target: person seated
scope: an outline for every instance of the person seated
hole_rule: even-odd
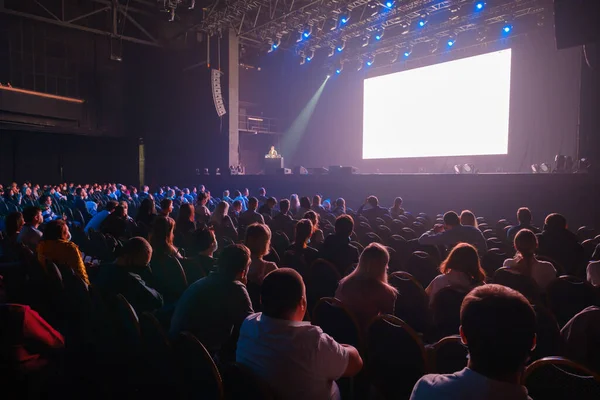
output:
[[[65,221],[61,220],[56,220],[48,223],[45,228],[42,239],[38,245],[37,250],[38,261],[45,268],[48,261],[63,265],[72,269],[74,273],[82,279],[85,283],[90,284],[86,268],[77,245],[71,241],[71,235],[68,227]]]
[[[316,212],[311,210],[311,211],[306,212],[302,219],[308,219],[312,222],[313,228],[312,241],[315,246],[321,246],[324,241],[324,232],[320,229],[319,224],[320,220],[319,216]]]
[[[216,259],[213,257],[218,248],[218,243],[213,229],[206,227],[202,227],[194,232],[192,238],[191,247],[192,257],[189,257],[183,265],[189,285],[211,273],[215,269]]]
[[[152,224],[154,220],[157,216],[157,213],[154,199],[150,195],[142,200],[135,219],[136,224],[140,225],[147,230]]]
[[[56,220],[62,218],[55,214],[51,208],[52,204],[52,197],[49,195],[45,195],[40,198],[40,206],[42,210],[43,222],[45,224],[51,221]]]
[[[146,239],[139,237],[133,237],[127,241],[118,251],[118,255],[115,263],[100,265],[98,268],[98,273],[93,277],[92,282],[105,296],[115,296],[118,294],[122,294],[134,308],[138,315],[143,312],[158,309],[163,306],[163,299],[161,294],[153,288],[149,287],[143,279],[141,275],[146,275],[150,274],[148,266],[152,257],[152,248]]]
[[[485,273],[481,266],[477,250],[472,245],[465,243],[461,243],[454,247],[446,259],[442,263],[440,267],[441,274],[434,278],[425,291],[429,295],[430,303],[433,302],[435,295],[442,289],[446,287],[451,287],[461,291],[468,292],[473,288],[484,284],[485,278]]]
[[[242,208],[241,212],[245,212],[247,209],[247,207],[248,199],[242,195],[240,191],[236,190],[235,192],[234,190],[233,198],[234,204],[237,200],[238,201],[241,203]]]
[[[586,273],[587,281],[591,284],[596,287],[600,287],[600,261],[590,261],[586,269]]]
[[[191,237],[196,230],[195,214],[195,210],[192,204],[187,203],[181,205],[177,218],[175,230],[175,235],[178,245],[184,247],[184,248],[189,247],[191,241]]]
[[[277,204],[277,200],[273,197],[268,197],[270,198],[266,199],[259,209],[258,212],[264,217],[266,216],[269,220],[273,217],[274,211],[274,209]]]
[[[262,285],[260,295],[262,302],[263,312],[249,316],[243,323],[240,332],[236,354],[236,362],[249,369],[270,387],[275,398],[288,400],[323,399],[340,399],[339,389],[334,381],[342,377],[352,377],[359,373],[362,368],[363,362],[357,350],[349,345],[340,344],[322,331],[319,327],[303,321],[307,309],[306,290],[302,277],[293,269],[284,268],[268,274]]]
[[[130,234],[128,231],[126,210],[121,206],[117,206],[104,220],[101,224],[100,229],[101,232],[106,235],[109,235],[118,240],[126,239]]]
[[[76,194],[74,204],[75,208],[80,211],[85,221],[90,221],[92,217],[88,211],[86,203],[87,194],[84,188],[78,187],[75,192]]]
[[[211,353],[217,355],[217,359],[222,361],[233,360],[235,352],[228,345],[235,347],[239,330],[245,318],[254,312],[245,284],[250,262],[250,251],[244,245],[229,245],[221,252],[216,271],[190,285],[181,297],[176,306],[171,322],[169,334],[174,340],[181,332],[188,331],[195,335]]]
[[[393,205],[389,210],[390,216],[394,219],[399,219],[400,215],[404,215],[405,211],[403,207],[402,209],[403,199],[400,197],[396,197]]]
[[[27,251],[23,244],[18,243],[17,239],[24,225],[24,220],[22,212],[12,212],[7,215],[4,222],[5,227],[3,238],[4,240],[0,241],[1,248],[0,249],[0,257],[4,261],[8,262],[13,261],[19,261],[23,258],[24,254],[23,250]]]
[[[304,219],[297,222],[295,229],[295,242],[285,251],[282,261],[282,265],[289,267],[298,271],[303,278],[308,276],[308,269],[319,256],[318,250],[308,245],[313,233],[313,227],[312,222],[308,219]]]
[[[230,197],[230,191],[228,190],[223,191],[222,200],[226,202],[231,205],[232,204],[234,200]]]
[[[249,226],[255,223],[264,224],[264,220],[263,216],[256,211],[258,207],[258,201],[255,197],[251,197],[248,201],[248,210],[242,213],[239,218],[239,222],[240,226]]]
[[[351,310],[356,317],[360,328],[365,332],[372,319],[380,314],[393,314],[398,291],[387,283],[387,271],[390,258],[388,251],[382,244],[372,243],[363,250],[356,269],[341,280],[334,296]]]
[[[259,188],[258,193],[257,199],[258,199],[260,205],[264,205],[267,201],[268,199],[266,196],[266,190],[264,187],[260,187],[262,188]]]
[[[385,215],[389,215],[389,210],[380,206],[379,205],[379,201],[377,197],[373,196],[369,196],[365,201],[359,208],[357,211],[357,215],[362,215],[370,221],[374,221],[377,217],[381,218]],[[365,210],[365,208],[368,204],[369,208]]]
[[[196,221],[199,223],[204,223],[206,224],[210,221],[211,213],[207,206],[208,202],[209,202],[210,196],[207,192],[201,192],[198,194],[197,205],[195,210],[196,214]]]
[[[43,222],[42,212],[39,207],[31,206],[23,209],[23,214],[24,224],[16,238],[17,243],[25,245],[33,251],[36,249],[43,234],[38,228]]]
[[[86,204],[87,210],[91,217],[92,217],[97,214],[98,210],[98,202],[95,200],[88,197],[85,202]]]
[[[453,211],[449,211],[444,214],[443,218],[444,224],[436,224],[433,229],[425,233],[418,239],[418,243],[422,245],[428,245],[452,247],[454,245],[462,242],[472,244],[476,249],[481,258],[487,251],[487,243],[485,238],[480,230],[472,226],[461,225],[459,216]]]
[[[234,227],[235,226],[239,226],[239,218],[241,214],[243,209],[242,202],[239,200],[235,200],[232,204],[230,210],[228,214],[232,221]]]
[[[410,400],[436,399],[487,400],[503,399],[520,400],[530,400],[526,388],[520,384],[522,375],[530,355],[536,345],[536,316],[532,307],[525,297],[516,291],[500,285],[485,285],[472,290],[463,301],[460,313],[460,338],[468,350],[469,355],[467,367],[460,371],[452,374],[429,374],[421,378],[415,385]]]
[[[290,217],[294,217],[298,212],[300,205],[299,196],[296,194],[291,194],[289,199],[290,203],[290,208],[289,213]],[[310,201],[309,204],[310,206]]]
[[[138,199],[143,202],[143,200],[152,196],[149,192],[149,186],[145,185],[144,184],[141,188],[141,190],[138,194]]]
[[[461,225],[466,226],[472,226],[476,228],[478,228],[478,223],[474,213],[472,211],[468,210],[463,210],[460,215],[460,221]]]
[[[305,196],[300,198],[299,203],[299,208],[297,208],[297,212],[295,213],[294,218],[298,220],[303,219],[305,214],[309,211],[311,211],[311,203],[309,198]]]
[[[214,229],[218,233],[219,237],[227,237],[231,239],[236,240],[238,236],[238,233],[233,221],[229,215],[229,203],[222,201],[216,206],[215,210],[210,219],[209,223]]]
[[[6,294],[3,288],[2,280],[0,276],[0,328],[0,355],[0,369],[5,373],[10,371],[17,375],[25,375],[38,372],[47,367],[52,368],[52,362],[57,360],[61,355],[65,347],[65,341],[62,335],[51,326],[35,311],[26,305],[7,303]],[[10,399],[10,395],[6,392],[7,388],[3,386],[3,394]],[[21,386],[21,394],[26,393]],[[1,380],[5,383],[5,379]]]
[[[312,205],[310,209],[312,211],[319,215],[323,215],[327,213],[322,205],[322,199],[320,195],[315,195],[314,197],[313,195]]]
[[[345,199],[341,198],[338,198],[335,202],[335,206],[332,211],[333,212],[331,213],[337,217],[341,215],[346,214],[346,204]]]
[[[511,227],[507,232],[507,238],[511,243],[514,242],[514,238],[519,231],[523,229],[527,229],[531,231],[535,234],[539,234],[540,230],[536,227],[532,225],[532,214],[528,207],[520,207],[517,212],[517,217],[518,225]]]
[[[279,207],[280,211],[276,214],[268,224],[270,228],[273,232],[281,231],[281,232],[289,233],[289,228],[293,221],[292,217],[289,215],[290,209],[290,201],[287,199],[282,199],[279,203]]]
[[[359,250],[350,243],[350,237],[353,233],[354,221],[350,215],[342,215],[336,218],[335,228],[335,233],[327,237],[323,244],[322,253],[322,257],[335,265],[341,276],[344,276],[349,267],[359,262]]]
[[[586,261],[584,248],[579,243],[577,235],[568,230],[567,221],[565,217],[560,214],[555,213],[547,216],[543,231],[538,237],[539,243],[538,255],[549,257],[559,263],[568,275],[583,276],[585,273]]]
[[[561,336],[565,345],[565,356],[569,359],[579,363],[593,371],[600,371],[600,307],[596,306],[589,306],[581,311],[568,321],[565,326],[561,329]]]
[[[171,213],[172,213],[174,209],[173,202],[171,199],[165,197],[161,200],[160,201],[160,210],[159,215],[163,217],[169,217]]]
[[[244,243],[247,246],[251,253],[251,262],[248,274],[248,282],[260,286],[265,276],[271,272],[277,269],[277,265],[272,262],[266,261],[262,258],[270,253],[271,232],[267,225],[255,223],[247,227]]]
[[[174,244],[174,237],[175,221],[169,217],[158,217],[153,224],[149,237],[149,241],[152,247],[153,251],[151,263],[152,278],[150,282],[164,297],[165,303],[170,304],[175,303],[185,288],[182,284],[181,270],[176,261],[184,258]],[[172,260],[173,258],[178,260]]]
[[[101,226],[104,221],[115,209],[119,204],[115,201],[108,201],[105,206],[103,210],[98,212],[87,224],[84,229],[84,233],[89,233],[90,230],[100,231]]]
[[[186,202],[190,204],[192,204],[195,202],[195,198],[190,191],[190,189],[188,188],[184,188],[182,192],[183,192],[183,197],[184,197]]]
[[[527,229],[522,229],[516,235],[514,239],[514,247],[517,252],[516,257],[505,260],[503,266],[509,268],[509,271],[530,277],[535,281],[542,291],[545,291],[548,284],[556,278],[557,272],[554,266],[549,262],[538,260],[535,255],[538,245],[538,241],[536,235],[531,231]]]

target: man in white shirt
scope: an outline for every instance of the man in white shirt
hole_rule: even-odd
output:
[[[25,224],[21,229],[17,237],[17,242],[26,245],[33,251],[35,251],[38,244],[42,237],[42,232],[38,228],[43,222],[42,210],[39,207],[31,206],[24,209],[23,216]]]
[[[432,399],[491,400],[529,400],[527,389],[520,385],[521,376],[526,362],[536,343],[536,318],[534,310],[524,296],[512,289],[500,285],[490,284],[473,289],[465,298],[462,304],[460,315],[461,322],[460,335],[469,352],[469,360],[466,368],[453,374],[442,375],[434,374],[426,375],[415,384],[410,400]]]
[[[353,376],[360,372],[363,363],[358,351],[352,346],[339,344],[318,327],[303,321],[306,310],[306,299],[305,286],[300,275],[294,269],[282,268],[267,274],[261,287],[261,301],[264,312],[250,315],[242,325],[237,346],[236,361],[252,370],[255,374],[268,384],[278,399],[304,400],[309,399],[319,400],[340,399],[339,391],[334,381],[342,377]]]

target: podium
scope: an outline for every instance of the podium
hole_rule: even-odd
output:
[[[264,165],[265,176],[266,175],[272,175],[276,174],[278,170],[282,169],[284,166],[284,161],[283,157],[280,156],[276,157],[271,157],[265,156]]]

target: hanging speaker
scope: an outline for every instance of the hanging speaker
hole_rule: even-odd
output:
[[[213,68],[210,73],[212,73],[211,78],[214,104],[217,112],[218,116],[221,117],[226,114],[226,111],[222,95],[221,82],[221,78],[222,72]]]

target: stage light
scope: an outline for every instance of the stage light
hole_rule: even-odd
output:
[[[310,37],[312,33],[313,27],[312,25],[309,25],[307,29],[304,30],[303,35],[304,38],[308,38]]]
[[[476,11],[480,11],[484,9],[486,4],[484,1],[476,1],[475,4],[475,9]]]
[[[367,35],[362,38],[362,42],[361,47],[365,47],[369,45],[370,37],[370,35]]]
[[[328,54],[328,57],[332,57],[335,53],[335,51],[336,49],[334,44],[333,43],[330,47],[330,50]]]
[[[474,164],[468,163],[464,163],[466,164],[459,164],[455,165],[453,169],[456,174],[474,174],[478,172],[475,168]]]
[[[342,44],[337,47],[337,51],[340,52],[342,52],[345,48],[346,44],[346,40],[344,40],[346,39],[342,40]]]
[[[454,46],[456,42],[456,39],[454,38],[449,38],[447,42],[447,46],[450,48]]]
[[[579,173],[583,173],[590,172],[592,167],[592,165],[589,159],[585,158],[580,158],[582,159],[578,160],[577,171]]]
[[[550,172],[550,168],[547,163],[542,163],[540,164],[535,164],[531,165],[532,172],[535,173],[548,173]]]
[[[393,1],[387,1],[385,4],[386,7],[388,8],[392,8],[395,2]]]
[[[375,61],[375,57],[373,56],[371,56],[367,59],[366,64],[368,66],[372,66]]]
[[[383,27],[381,29],[376,32],[375,40],[376,39],[378,41],[382,39],[384,35],[385,31]]]
[[[337,28],[338,24],[338,16],[336,16],[338,15],[334,16],[332,20],[333,20],[333,24],[330,28],[330,31],[334,31]]]
[[[340,74],[343,71],[344,65],[343,63],[340,63],[340,65],[336,70],[336,74]]]
[[[342,14],[340,17],[340,25],[344,25],[347,24],[350,19],[350,13],[345,13],[347,14]]]
[[[427,21],[425,20],[419,20],[418,25],[420,27],[424,27],[427,23]]]
[[[404,57],[406,58],[410,57],[410,56],[412,53],[412,48],[407,48],[404,52]]]
[[[502,31],[504,34],[508,34],[512,31],[513,27],[511,24],[507,23],[503,26]]]
[[[306,61],[306,56],[302,54],[301,57],[300,65],[304,65]]]
[[[309,56],[306,59],[307,62],[309,62],[314,58],[315,52],[315,48],[311,48],[310,51],[311,52]]]

